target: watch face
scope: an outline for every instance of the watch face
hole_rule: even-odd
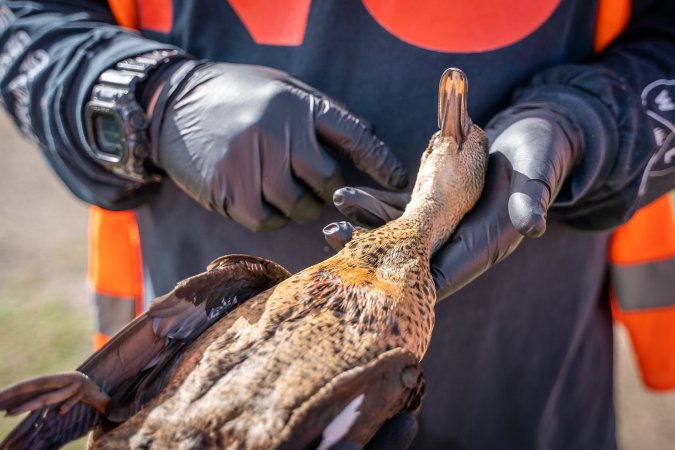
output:
[[[124,154],[124,134],[123,125],[116,115],[102,112],[97,112],[93,114],[92,120],[95,132],[94,133],[95,142],[97,149],[103,156],[108,157],[113,161],[117,161],[121,160]]]

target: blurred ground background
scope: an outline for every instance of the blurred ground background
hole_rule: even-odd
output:
[[[91,350],[92,313],[86,295],[86,206],[73,197],[49,170],[38,151],[18,135],[4,113],[0,118],[0,160],[4,169],[0,181],[0,387],[30,376],[74,369]],[[616,329],[616,399],[620,449],[625,450],[658,450],[675,448],[675,392],[665,394],[648,391],[641,384],[625,331]],[[0,418],[0,439],[17,423],[16,419]],[[66,448],[72,449],[85,448],[82,440]]]

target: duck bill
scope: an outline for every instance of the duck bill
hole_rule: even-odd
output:
[[[468,88],[468,81],[465,74],[459,69],[453,68],[449,68],[442,75],[439,86],[438,125],[440,129],[440,135],[444,137],[454,137],[460,147],[470,131],[471,120],[467,114],[466,107]]]

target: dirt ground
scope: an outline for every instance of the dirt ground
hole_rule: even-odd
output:
[[[18,135],[4,113],[0,119],[0,160],[4,169],[0,181],[0,386],[37,374],[73,369],[90,350],[91,312],[86,293],[86,207],[69,193],[49,170],[46,163],[35,149]],[[675,448],[675,392],[665,394],[649,392],[641,384],[624,330],[616,329],[616,400],[620,448],[624,450],[658,450]],[[6,435],[14,422],[0,418],[0,438]]]

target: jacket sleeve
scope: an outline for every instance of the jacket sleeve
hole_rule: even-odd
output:
[[[37,143],[54,170],[71,190],[82,200],[110,209],[129,209],[141,203],[156,186],[152,184],[140,184],[114,175],[88,156],[82,117],[83,109],[93,85],[101,72],[121,60],[157,49],[169,49],[173,47],[143,38],[139,34],[117,27],[106,0],[76,1],[8,1],[0,0],[0,85],[3,107],[12,117],[23,134]]]
[[[622,35],[595,60],[586,64],[560,65],[536,75],[530,85],[518,91],[515,97],[516,102],[539,102],[557,105],[577,127],[576,132],[582,136],[581,156],[550,211],[552,217],[582,229],[607,229],[627,221],[636,209],[675,187],[675,59],[675,2],[667,0],[654,3],[644,11],[634,11],[633,19]]]

